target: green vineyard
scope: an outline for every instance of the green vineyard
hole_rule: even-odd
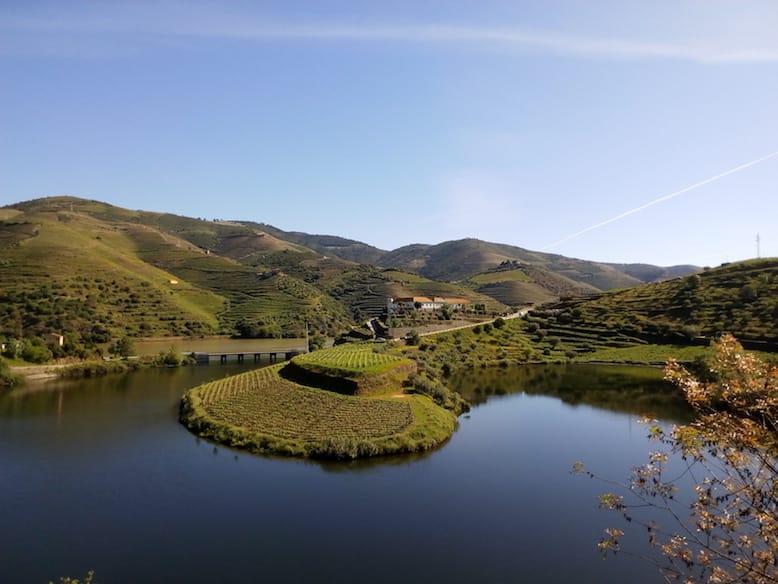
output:
[[[283,378],[279,372],[289,364],[278,364],[208,383],[189,390],[182,399],[180,419],[190,430],[203,437],[231,446],[255,452],[308,457],[349,458],[426,450],[444,442],[456,428],[456,419],[454,415],[436,405],[425,396],[401,394],[366,397],[348,396],[298,384]],[[350,351],[352,359],[362,351]]]
[[[381,345],[377,343],[367,343],[363,344],[348,344],[340,345],[324,350],[300,355],[294,358],[294,364],[310,369],[335,375],[339,374],[348,377],[360,377],[384,373],[407,362],[407,359],[381,351]]]
[[[245,428],[253,432],[269,433],[279,437],[303,441],[322,440],[333,436],[364,437],[380,437],[400,432],[411,425],[413,418],[411,409],[407,401],[384,399],[360,399],[300,386],[278,377],[278,365],[221,380],[202,388],[201,397],[204,408],[216,420]]]

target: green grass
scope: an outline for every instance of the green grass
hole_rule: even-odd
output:
[[[450,437],[456,426],[456,419],[453,414],[437,406],[424,396],[410,395],[371,398],[346,396],[293,383],[281,377],[279,372],[286,365],[280,364],[205,384],[189,390],[182,399],[181,420],[188,428],[199,435],[227,445],[259,453],[306,457],[351,458],[426,450],[440,444]]]
[[[643,364],[654,365],[664,365],[671,358],[681,362],[691,362],[700,357],[707,357],[710,353],[710,348],[705,346],[652,345],[640,345],[631,347],[611,348],[602,348],[575,358],[577,362],[593,362]]]

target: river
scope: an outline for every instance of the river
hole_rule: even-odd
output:
[[[636,419],[641,412],[658,415],[668,422],[684,419],[686,412],[661,386],[657,371],[601,367],[537,367],[486,372],[458,379],[458,385],[477,405],[461,419],[459,429],[445,446],[425,455],[352,463],[324,463],[253,456],[199,440],[177,422],[178,399],[187,387],[252,366],[248,363],[167,369],[150,369],[119,376],[70,382],[52,381],[0,396],[0,467],[3,497],[0,506],[0,582],[44,583],[62,576],[82,577],[93,568],[100,583],[161,582],[601,582],[662,583],[653,565],[624,555],[603,561],[594,546],[605,527],[619,524],[617,518],[597,508],[597,497],[606,486],[568,471],[580,459],[603,476],[620,479],[652,449]]]

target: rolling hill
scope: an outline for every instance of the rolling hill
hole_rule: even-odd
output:
[[[440,295],[465,297],[501,312],[506,306],[465,286],[433,282],[414,274],[389,271],[322,254],[299,243],[283,240],[251,223],[200,220],[168,214],[123,209],[99,202],[69,197],[54,197],[21,203],[0,210],[0,336],[10,338],[41,336],[50,332],[64,333],[67,343],[90,347],[126,336],[139,337],[246,333],[268,335],[301,334],[307,322],[311,330],[333,336],[368,317],[378,316],[385,309],[387,295]]]
[[[504,312],[510,306],[544,303],[562,298],[590,295],[605,289],[635,287],[647,281],[690,273],[692,266],[664,268],[642,264],[609,265],[472,239],[445,242],[437,245],[409,245],[390,252],[341,237],[284,231],[269,225],[247,221],[211,221],[171,214],[125,209],[97,201],[71,197],[52,197],[14,204],[0,209],[0,336],[8,338],[63,332],[68,342],[92,346],[125,336],[138,337],[221,334],[297,335],[307,323],[313,330],[332,336],[384,311],[387,297],[416,296],[462,297],[493,312]]]
[[[494,298],[505,304],[512,306],[535,304],[541,304],[555,300],[560,297],[590,294],[599,290],[592,286],[580,283],[553,272],[515,261],[505,261],[497,267],[487,272],[470,277],[465,283],[477,291]]]
[[[556,254],[531,251],[518,247],[472,239],[464,239],[432,245],[415,244],[403,247],[388,253],[381,258],[379,265],[413,271],[433,280],[461,281],[497,268],[505,262],[515,262],[564,277],[586,287],[605,290],[635,286],[657,278],[656,274],[680,275],[690,273],[698,269],[692,266],[682,266],[671,268],[662,268],[639,264],[613,265],[566,257]],[[647,274],[650,280],[642,279]],[[642,270],[635,266],[645,266]]]
[[[664,343],[705,343],[723,333],[731,333],[747,347],[778,351],[778,328],[774,325],[778,317],[778,258],[752,260],[730,264],[691,275],[657,283],[594,295],[588,298],[570,298],[544,307],[535,313],[539,325],[548,334],[566,341],[609,338]]]

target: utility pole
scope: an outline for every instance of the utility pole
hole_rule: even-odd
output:
[[[757,257],[758,259],[761,257],[760,252],[760,236],[758,232],[756,236],[757,253]]]

